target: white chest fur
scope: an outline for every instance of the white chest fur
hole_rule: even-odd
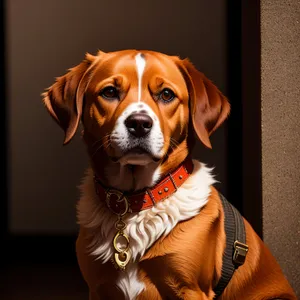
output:
[[[127,299],[135,299],[138,294],[142,291],[144,287],[142,283],[138,281],[137,275],[139,258],[142,257],[146,250],[159,238],[166,235],[175,227],[177,223],[191,218],[198,214],[201,209],[207,202],[211,191],[210,187],[215,181],[211,174],[211,170],[199,162],[194,160],[194,171],[184,184],[171,196],[150,209],[128,215],[124,219],[127,225],[125,232],[129,236],[132,255],[131,261],[125,272],[120,272],[117,284],[124,293]],[[81,190],[81,198],[77,206],[78,218],[79,224],[89,229],[94,236],[89,248],[91,254],[105,263],[111,258],[114,252],[112,245],[112,241],[116,231],[114,225],[117,217],[109,211],[104,201],[100,202],[95,192],[93,178],[93,171],[89,169],[80,188]]]

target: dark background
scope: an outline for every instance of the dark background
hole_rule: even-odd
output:
[[[215,173],[220,182],[217,186],[232,203],[244,214],[260,235],[262,231],[261,224],[260,97],[260,76],[259,1],[251,1],[251,5],[234,1],[189,1],[187,6],[181,1],[153,1],[149,2],[131,1],[63,1],[13,0],[2,3],[2,39],[4,43],[2,61],[2,97],[4,106],[2,111],[4,179],[0,214],[2,242],[1,251],[3,259],[0,263],[3,271],[0,290],[6,299],[84,299],[87,289],[80,276],[76,261],[74,245],[77,231],[75,206],[79,195],[76,187],[79,183],[87,164],[87,158],[79,136],[68,146],[62,147],[63,133],[50,118],[42,104],[40,93],[54,82],[54,77],[64,74],[68,68],[77,64],[83,59],[85,52],[95,53],[98,49],[109,51],[130,48],[154,50],[191,59],[198,69],[206,74],[230,100],[232,108],[230,118],[212,137],[212,150],[205,149],[198,143],[194,151],[195,157],[215,168]]]
[[[208,3],[194,0],[189,2],[189,8],[182,9],[182,1],[152,1],[147,4],[136,1],[91,1],[85,2],[77,0],[67,1],[14,0],[7,2],[6,14],[7,76],[8,121],[9,163],[9,196],[10,210],[9,227],[12,233],[20,234],[37,233],[49,233],[66,234],[73,233],[77,229],[74,209],[78,194],[77,186],[88,164],[84,146],[79,135],[66,147],[62,147],[63,132],[49,116],[41,100],[40,93],[54,82],[54,77],[64,75],[67,69],[80,63],[86,52],[96,53],[97,49],[108,51],[131,48],[140,49],[149,49],[190,58],[227,96],[228,88],[228,42],[226,36],[226,1],[212,1]],[[226,136],[227,128],[225,123],[212,137],[213,151],[207,150],[198,143],[194,152],[196,157],[214,167],[223,192],[227,193],[227,141]]]

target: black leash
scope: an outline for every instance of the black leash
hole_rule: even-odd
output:
[[[215,295],[214,299],[217,299],[223,292],[230,281],[236,269],[240,266],[244,264],[248,250],[248,246],[246,243],[246,236],[245,227],[243,219],[241,215],[235,207],[231,205],[221,193],[219,193],[223,206],[224,212],[224,216],[225,220],[224,222],[226,238],[226,247],[223,256],[223,262],[222,266],[221,277],[219,281],[214,289]]]

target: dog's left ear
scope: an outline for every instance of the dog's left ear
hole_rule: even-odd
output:
[[[190,107],[193,126],[199,138],[206,147],[212,148],[209,137],[223,122],[227,117],[230,111],[230,105],[227,99],[209,79],[205,77],[203,73],[199,72],[187,58],[178,62],[180,70],[185,78],[190,96]]]

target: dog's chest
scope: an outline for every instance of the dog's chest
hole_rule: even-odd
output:
[[[202,207],[205,205],[210,194],[210,187],[214,182],[209,169],[195,160],[195,169],[193,173],[183,186],[179,188],[177,192],[164,201],[159,203],[150,209],[126,216],[124,220],[127,225],[125,231],[130,239],[130,250],[132,254],[132,258],[125,272],[119,272],[115,279],[115,283],[124,294],[127,299],[134,299],[145,289],[145,285],[141,282],[138,273],[139,270],[138,263],[148,249],[160,238],[168,235],[175,226],[180,222],[191,218],[198,214]],[[112,241],[116,232],[115,225],[116,217],[108,210],[105,204],[98,199],[94,189],[92,173],[89,173],[81,187],[82,196],[78,204],[78,218],[80,225],[87,229],[91,237],[91,241],[87,247],[88,255],[99,262],[105,264],[111,259],[114,254],[114,250],[112,245]]]

